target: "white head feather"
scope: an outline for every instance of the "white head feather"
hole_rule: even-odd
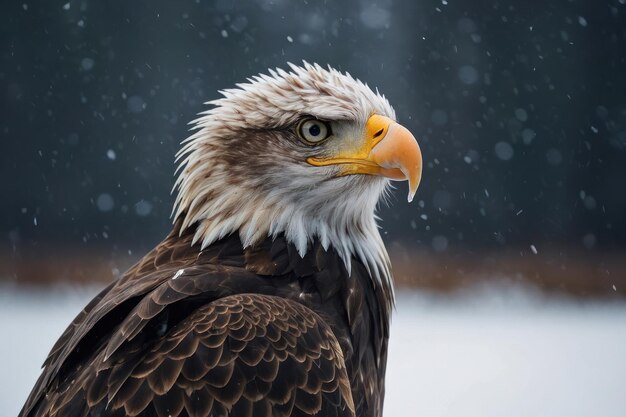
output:
[[[386,98],[351,76],[332,69],[306,63],[302,67],[290,64],[291,72],[278,69],[252,78],[235,88],[221,91],[223,98],[207,102],[214,107],[202,113],[193,123],[195,132],[183,142],[184,146],[176,156],[180,162],[175,188],[178,192],[174,208],[175,218],[183,217],[181,232],[193,224],[198,224],[194,238],[203,248],[232,233],[238,233],[244,246],[252,245],[265,237],[283,233],[288,241],[294,244],[301,256],[305,254],[312,239],[318,238],[326,250],[330,245],[339,253],[350,272],[352,256],[361,260],[376,283],[390,286],[391,277],[388,256],[378,230],[375,213],[377,204],[388,183],[385,178],[361,175],[336,177],[336,167],[313,167],[305,160],[320,150],[302,145],[293,131],[293,126],[306,115],[331,122],[339,136],[353,137],[362,134],[367,119],[374,113],[395,119],[395,113]]]

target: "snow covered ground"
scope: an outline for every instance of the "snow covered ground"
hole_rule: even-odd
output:
[[[386,416],[439,416],[558,417],[595,416],[626,416],[626,304],[582,302],[568,299],[546,298],[528,291],[504,288],[480,290],[461,296],[447,297],[401,292],[393,322],[387,382]],[[95,292],[95,288],[61,288],[51,291],[17,289],[4,286],[0,290],[0,416],[15,416],[39,373],[39,367],[52,344],[73,317]]]

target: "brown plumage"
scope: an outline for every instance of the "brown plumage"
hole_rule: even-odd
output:
[[[216,106],[197,121],[197,129],[182,150],[174,229],[161,243],[120,278],[97,295],[73,321],[53,347],[44,364],[44,368],[19,417],[154,416],[222,417],[309,416],[380,417],[382,413],[390,313],[393,295],[388,258],[375,221],[374,208],[389,179],[409,179],[411,199],[421,176],[421,154],[413,136],[393,120],[393,111],[385,99],[348,75],[306,64],[290,73],[280,71],[225,92],[225,98],[212,103]]]
[[[388,311],[380,308],[380,299],[390,295],[374,287],[363,265],[355,264],[350,280],[342,261],[335,253],[326,251],[318,244],[302,259],[284,238],[268,239],[253,248],[243,249],[237,236],[230,236],[201,251],[191,245],[193,228],[180,237],[176,228],[174,232],[119,280],[105,289],[82,311],[57,342],[45,363],[46,367],[20,416],[198,416],[336,416],[380,415],[388,332]]]

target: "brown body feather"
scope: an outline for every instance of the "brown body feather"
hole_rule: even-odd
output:
[[[353,416],[380,416],[382,411],[391,289],[375,285],[363,264],[354,258],[350,277],[342,260],[332,248],[327,251],[316,241],[303,259],[281,235],[244,249],[237,234],[218,241],[201,251],[198,245],[191,245],[194,229],[187,229],[181,237],[179,221],[173,232],[159,245],[121,278],[97,295],[75,319],[54,346],[45,363],[45,368],[19,417],[138,416]]]

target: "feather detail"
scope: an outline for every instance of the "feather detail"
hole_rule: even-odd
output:
[[[208,102],[213,108],[203,112],[192,123],[193,134],[186,139],[177,155],[178,175],[174,189],[177,193],[173,214],[174,220],[183,219],[181,232],[198,223],[194,242],[200,242],[203,248],[232,233],[238,232],[245,247],[251,246],[267,237],[284,233],[288,240],[295,245],[301,257],[306,255],[313,239],[320,239],[324,248],[334,247],[340,254],[349,272],[353,256],[359,258],[367,267],[377,285],[391,285],[391,274],[388,256],[376,225],[375,212],[378,202],[388,185],[388,181],[381,179],[346,177],[330,181],[309,173],[302,165],[304,149],[290,147],[284,128],[306,114],[325,120],[349,120],[357,126],[365,122],[371,114],[378,113],[395,119],[395,112],[384,97],[350,75],[304,62],[303,67],[289,63],[290,71],[279,69],[249,79],[247,83],[236,84],[238,88],[221,90],[223,97]],[[258,160],[267,157],[273,165]],[[330,167],[324,176],[333,174]],[[345,189],[355,190],[346,196]]]
[[[100,415],[123,416],[266,416],[381,417],[383,408],[385,371],[393,293],[389,259],[378,229],[375,212],[379,199],[386,194],[388,180],[372,176],[338,176],[336,167],[311,168],[305,160],[319,150],[298,140],[294,127],[304,117],[315,117],[330,123],[349,140],[363,135],[363,123],[374,113],[396,118],[388,100],[348,74],[306,63],[301,66],[290,64],[290,71],[275,69],[226,91],[192,122],[191,133],[176,156],[178,164],[175,186],[174,227],[169,236],[120,278],[97,295],[73,321],[50,351],[42,374],[21,411],[20,417],[54,417]]]

